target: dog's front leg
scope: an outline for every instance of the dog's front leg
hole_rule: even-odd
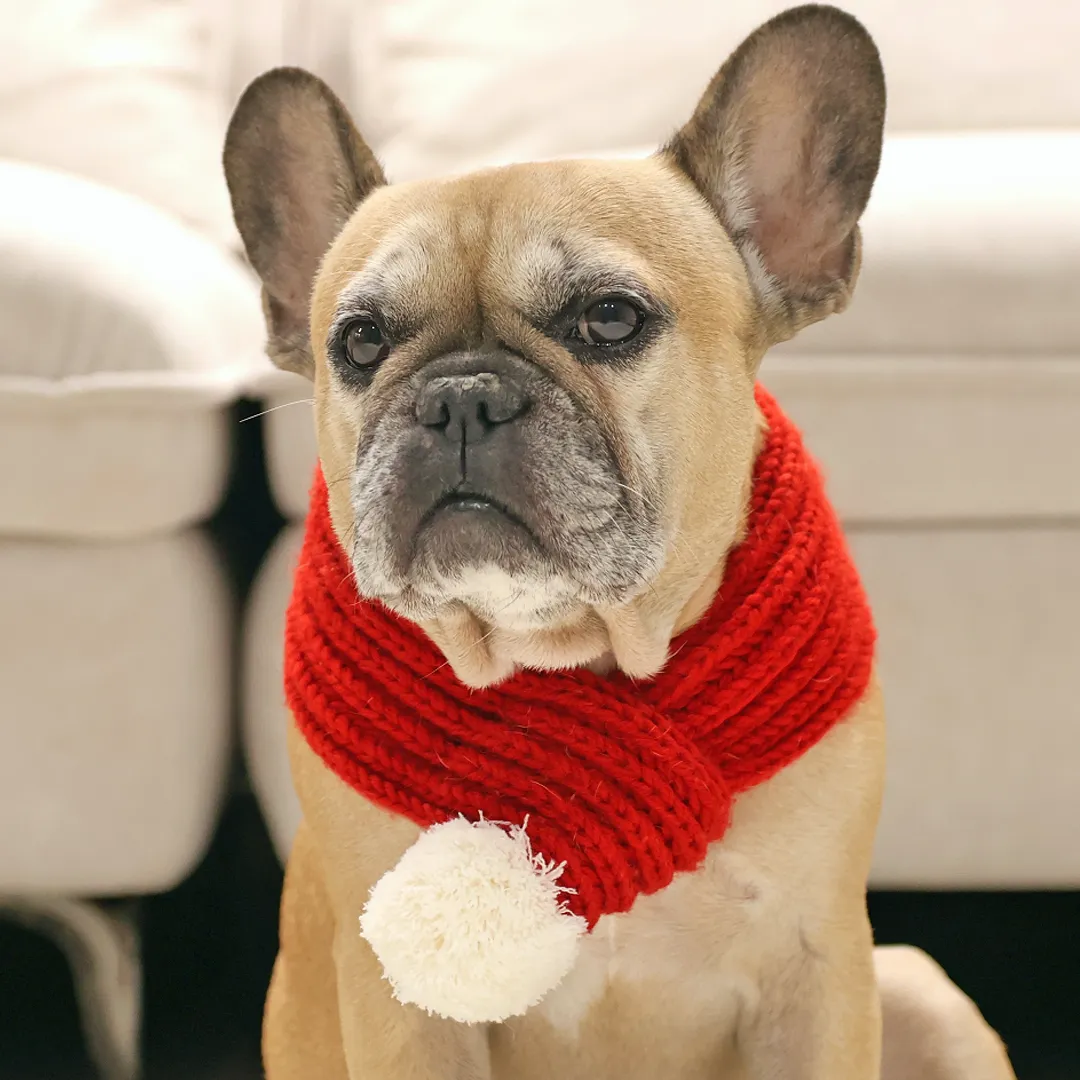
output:
[[[373,885],[415,841],[419,831],[415,825],[368,802],[332,774],[310,748],[294,724],[289,726],[288,741],[294,782],[305,815],[290,864],[297,887],[286,892],[295,897],[292,907],[303,913],[302,925],[312,925],[315,909],[324,909],[322,921],[331,927],[323,938],[297,941],[297,963],[319,964],[313,980],[331,979],[336,986],[336,1006],[341,1043],[348,1080],[490,1080],[487,1030],[436,1018],[394,999],[377,957],[360,933],[360,913]],[[289,1027],[279,1042],[308,1037],[315,1021],[304,1015]],[[330,1080],[316,1069],[304,1075],[306,1080]],[[297,986],[292,998],[310,996],[310,990]],[[299,885],[317,880],[318,890],[300,890]],[[319,1002],[331,1003],[334,993],[322,993]],[[281,1071],[281,1080],[292,1080],[293,1073]],[[277,1080],[278,1074],[268,1071],[268,1080]]]
[[[797,947],[762,975],[759,995],[744,1011],[737,1034],[748,1080],[879,1080],[881,1067],[881,1011],[872,956],[872,933],[862,904],[833,922],[819,942],[804,932],[797,933]]]
[[[490,1080],[491,1071],[486,1029],[483,1025],[469,1026],[430,1016],[416,1007],[399,1004],[392,996],[376,958],[352,921],[339,931],[334,950],[342,1035],[349,1080]]]

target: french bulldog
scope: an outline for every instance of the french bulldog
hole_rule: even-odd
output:
[[[723,584],[726,556],[743,536],[762,425],[753,390],[766,350],[847,305],[861,264],[859,223],[879,167],[886,84],[876,46],[858,21],[832,7],[796,7],[762,25],[722,65],[686,124],[648,160],[532,163],[392,187],[340,101],[316,76],[291,68],[261,75],[236,105],[223,158],[237,226],[262,287],[271,358],[313,380],[318,449],[335,530],[362,596],[376,599],[427,633],[463,684],[484,689],[520,669],[584,668],[646,680],[664,666],[672,639],[698,622]],[[503,1023],[464,1025],[397,1002],[357,924],[358,905],[417,838],[417,826],[363,798],[330,771],[293,727],[289,754],[304,817],[287,867],[278,958],[266,1007],[263,1056],[268,1080],[876,1080],[1004,1080],[1013,1075],[1000,1042],[965,996],[921,953],[873,949],[865,892],[883,782],[884,711],[876,680],[843,721],[798,761],[738,798],[730,828],[697,870],[596,927],[572,976],[539,1005]]]

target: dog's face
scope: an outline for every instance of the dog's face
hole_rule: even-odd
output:
[[[697,559],[715,562],[734,533],[756,427],[747,350],[755,331],[754,303],[737,255],[693,187],[663,160],[616,164],[551,164],[514,167],[448,181],[382,188],[365,200],[330,250],[314,288],[313,336],[321,345],[315,365],[317,427],[327,481],[341,488],[337,510],[360,590],[417,621],[437,620],[449,604],[463,605],[486,624],[525,634],[579,622],[592,609],[617,609],[650,587],[661,572],[688,514],[704,513],[712,550],[698,549]],[[720,233],[719,242],[701,252],[700,237]]]
[[[336,97],[315,77],[292,69],[272,72],[253,83],[236,109],[226,148],[226,168],[240,232],[263,283],[271,353],[280,364],[313,377],[320,454],[336,530],[352,561],[359,590],[425,626],[464,680],[483,686],[521,665],[571,665],[611,659],[632,675],[650,675],[663,664],[671,634],[699,614],[719,580],[725,553],[740,536],[760,430],[752,393],[756,367],[767,346],[845,304],[859,266],[858,220],[870,193],[880,151],[885,92],[876,50],[861,26],[834,9],[813,7],[788,11],[750,36],[714,79],[689,123],[648,161],[537,163],[391,188]]]

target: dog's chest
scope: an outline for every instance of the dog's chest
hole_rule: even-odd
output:
[[[496,1076],[528,1077],[530,1060],[565,1061],[563,1077],[589,1076],[593,1080],[667,1075],[681,1080],[716,1074],[718,1063],[726,1059],[739,1010],[754,1003],[762,953],[781,946],[794,935],[772,883],[745,858],[716,846],[696,873],[682,875],[658,895],[641,898],[629,914],[604,917],[585,941],[577,964],[563,982],[526,1016],[503,1026],[505,1033],[494,1036]]]

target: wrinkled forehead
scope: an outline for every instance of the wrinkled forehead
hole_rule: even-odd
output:
[[[405,185],[380,191],[362,207],[328,257],[333,294],[321,305],[331,320],[363,309],[410,328],[449,311],[509,309],[536,324],[579,300],[612,291],[638,295],[671,307],[678,287],[692,271],[693,226],[698,215],[707,216],[692,193],[682,191],[658,165],[640,162],[513,167],[444,182]]]
[[[501,208],[477,206],[463,210],[441,206],[425,213],[413,215],[382,238],[340,292],[339,303],[351,307],[367,301],[384,312],[398,304],[420,306],[426,296],[438,302],[504,304],[536,317],[552,313],[579,296],[615,289],[648,292],[660,284],[659,277],[631,245],[590,233],[586,227],[546,220],[535,214],[528,220],[509,217]]]

